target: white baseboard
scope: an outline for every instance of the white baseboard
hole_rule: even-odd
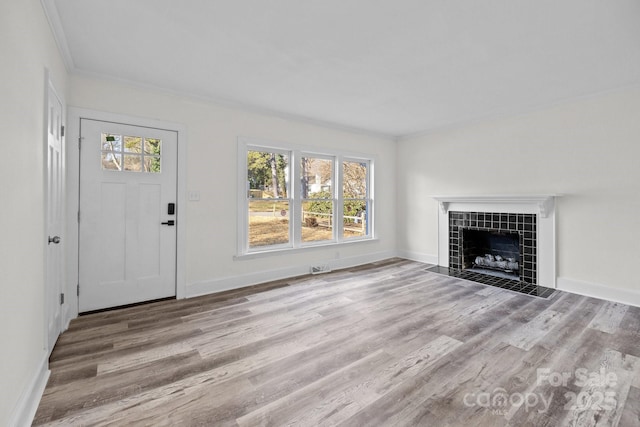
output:
[[[37,369],[27,386],[22,392],[11,417],[9,422],[9,426],[14,427],[19,427],[30,426],[32,423],[45,388],[50,374],[48,367],[48,357],[44,355]]]
[[[311,265],[306,264],[302,265],[297,265],[273,270],[255,271],[249,273],[187,284],[186,294],[186,298],[189,298],[214,293],[231,290],[276,280],[286,279],[297,276],[309,274]],[[397,255],[395,251],[386,251],[382,252],[370,253],[362,255],[337,259],[332,259],[327,261],[319,260],[317,264],[326,264],[333,270],[347,268],[395,257]]]
[[[588,282],[581,281],[573,279],[558,277],[557,282],[557,289],[564,291],[581,295],[640,307],[640,292],[632,290],[621,289]]]
[[[403,258],[415,261],[431,264],[438,265],[438,255],[433,255],[416,252],[400,250],[397,252],[397,256]]]

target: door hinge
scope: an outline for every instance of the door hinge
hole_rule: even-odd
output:
[[[60,305],[63,305],[64,303],[65,296],[64,293],[61,293],[60,296]]]
[[[78,282],[77,287],[77,296],[79,296],[80,292],[80,287]]]
[[[81,150],[81,147],[82,137],[79,137],[78,140],[78,149]]]
[[[64,137],[65,135],[65,126],[63,126],[65,125],[61,126],[61,137]]]
[[[77,221],[79,224],[80,220],[80,212],[78,209],[77,216]]]

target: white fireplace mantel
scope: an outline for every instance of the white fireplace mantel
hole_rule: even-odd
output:
[[[475,195],[444,195],[430,196],[439,203],[438,222],[438,265],[445,267],[449,267],[449,211],[479,212],[520,213],[537,214],[537,258],[538,284],[543,286],[556,288],[556,237],[555,232],[556,200],[561,194],[525,194],[511,195],[507,194],[491,195]]]
[[[454,195],[432,196],[432,198],[438,201],[442,213],[447,214],[451,203],[471,203],[494,204],[513,204],[536,205],[539,213],[541,217],[546,218],[554,207],[555,198],[560,195],[554,194],[537,194],[535,195]]]

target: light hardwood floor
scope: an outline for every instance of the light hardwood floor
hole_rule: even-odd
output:
[[[464,426],[640,425],[640,308],[559,292],[546,300],[424,271],[428,265],[396,259],[322,275],[302,277],[188,300],[167,301],[84,316],[73,321],[68,331],[62,334],[51,358],[51,376],[35,418],[34,425],[115,425],[119,426],[228,425]]]

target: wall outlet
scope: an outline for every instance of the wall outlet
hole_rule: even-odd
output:
[[[330,267],[326,264],[320,264],[322,265],[317,265],[311,266],[310,271],[311,274],[316,274],[327,273],[331,271]]]

